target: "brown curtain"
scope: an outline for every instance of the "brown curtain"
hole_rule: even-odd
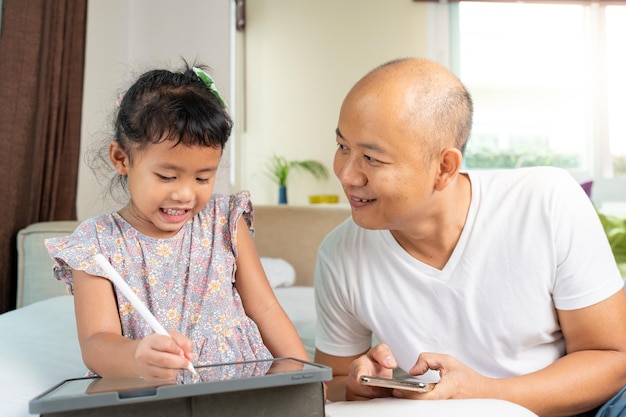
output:
[[[76,194],[79,153],[85,41],[87,0],[3,0],[0,42],[0,191],[2,211],[0,218],[0,313],[15,308],[16,282],[16,233],[22,228],[34,222],[54,220],[71,220],[76,218]]]

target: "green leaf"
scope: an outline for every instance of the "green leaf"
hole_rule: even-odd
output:
[[[286,186],[290,172],[294,169],[302,170],[311,174],[317,180],[327,179],[329,175],[328,170],[321,162],[314,160],[290,161],[282,156],[273,155],[267,167],[266,173],[271,180],[280,186]]]

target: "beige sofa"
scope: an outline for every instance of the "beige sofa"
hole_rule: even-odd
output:
[[[317,249],[324,236],[337,225],[350,216],[350,209],[346,206],[331,205],[307,206],[261,206],[254,206],[255,243],[261,257],[282,258],[295,268],[297,286],[312,286]],[[47,238],[71,234],[79,222],[71,221],[57,221],[36,223],[25,228],[18,233],[17,241],[18,259],[18,288],[16,304],[18,308],[55,296],[66,293],[65,285],[53,279],[51,274],[52,262],[43,244]]]

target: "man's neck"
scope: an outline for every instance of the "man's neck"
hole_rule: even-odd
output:
[[[443,269],[454,251],[461,235],[466,222],[471,200],[471,184],[469,178],[466,174],[459,174],[458,178],[454,183],[449,185],[454,188],[449,189],[441,202],[443,208],[434,221],[423,222],[418,226],[418,230],[391,230],[392,234],[398,243],[414,258],[437,269]]]

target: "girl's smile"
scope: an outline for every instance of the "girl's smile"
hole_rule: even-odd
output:
[[[165,220],[172,223],[179,223],[185,220],[189,217],[188,215],[192,210],[180,209],[168,209],[162,208],[161,211]]]

